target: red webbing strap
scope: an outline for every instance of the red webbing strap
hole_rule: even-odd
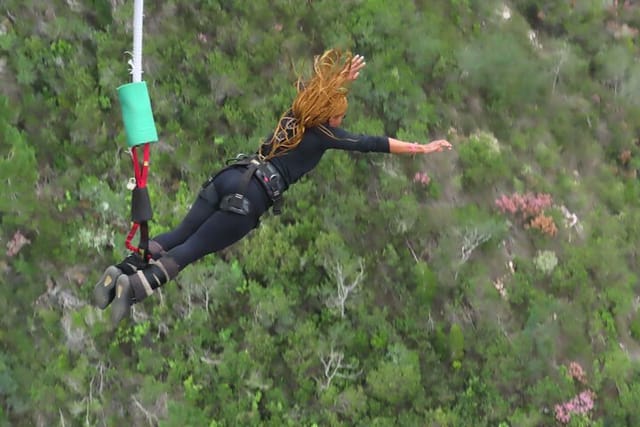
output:
[[[144,221],[139,223],[133,222],[130,230],[126,238],[125,245],[128,249],[141,255],[149,256],[147,253],[149,236],[148,221]],[[135,146],[131,148],[132,160],[136,185],[139,188],[145,188],[147,183],[150,155],[150,143],[143,144],[143,162],[141,166],[139,163],[138,154]],[[131,243],[135,235],[138,230],[140,230],[140,236],[139,245],[136,247]]]

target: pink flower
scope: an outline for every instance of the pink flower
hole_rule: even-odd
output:
[[[413,180],[415,183],[419,183],[425,186],[429,184],[431,180],[427,173],[423,172],[417,172],[414,176]]]
[[[576,414],[579,415],[586,415],[594,408],[595,393],[590,390],[585,390],[570,400],[564,403],[556,405],[554,406],[556,419],[563,424],[567,424],[571,419],[572,415]]]
[[[514,192],[511,196],[503,195],[496,199],[495,203],[501,212],[515,215],[519,213],[523,220],[528,220],[541,214],[544,210],[552,205],[553,201],[551,195],[544,193],[527,193],[523,195]]]
[[[584,370],[580,364],[574,361],[569,364],[569,373],[571,377],[582,383],[586,383],[586,375],[584,371]]]

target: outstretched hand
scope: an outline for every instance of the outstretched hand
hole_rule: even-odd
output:
[[[446,140],[435,140],[430,142],[430,143],[423,146],[425,150],[424,152],[426,153],[437,152],[441,152],[445,150],[450,150],[452,149],[452,145]]]
[[[399,140],[395,138],[390,137],[388,138],[389,144],[389,153],[406,154],[427,154],[435,152],[440,152],[452,149],[452,146],[448,141],[443,139],[439,140],[434,140],[426,144],[422,144],[415,142],[407,142]]]
[[[354,55],[351,60],[350,63],[346,64],[343,73],[347,74],[347,81],[353,81],[357,79],[361,70],[365,67],[366,63],[363,56],[359,55]]]

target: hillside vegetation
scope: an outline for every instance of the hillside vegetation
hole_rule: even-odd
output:
[[[252,152],[292,102],[296,77],[309,75],[313,55],[336,46],[364,55],[368,65],[352,88],[346,130],[418,141],[447,138],[455,150],[423,157],[329,152],[316,169],[287,193],[283,216],[267,216],[248,238],[193,265],[134,310],[133,318],[112,329],[108,313],[91,306],[91,289],[104,268],[125,256],[124,240],[129,227],[129,193],[125,186],[132,173],[116,89],[131,80],[127,62],[132,45],[133,0],[3,0],[0,6],[0,308],[0,426],[442,426],[639,426],[640,389],[640,181],[640,118],[639,7],[628,1],[474,0],[273,0],[265,1],[188,0],[146,1],[143,66],[161,141],[153,145],[149,187],[154,208],[153,235],[177,225],[207,177],[240,152]]]

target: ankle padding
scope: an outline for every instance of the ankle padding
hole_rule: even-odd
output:
[[[138,271],[130,277],[130,281],[136,301],[140,301],[150,295],[158,288],[178,275],[179,269],[178,264],[171,258],[165,256],[158,260],[150,260],[148,266],[144,270]]]
[[[152,284],[153,289],[158,287],[176,277],[179,271],[179,266],[172,258],[165,256],[157,260],[151,260],[148,269],[145,270],[145,274],[150,273],[147,277]],[[157,286],[153,286],[154,283],[157,283]]]
[[[152,259],[158,259],[166,254],[166,252],[163,248],[158,242],[154,240],[150,240],[148,243],[148,251],[152,258]]]
[[[153,288],[152,288],[143,271],[138,271],[129,277],[130,285],[133,292],[134,301],[138,303],[153,293]]]

